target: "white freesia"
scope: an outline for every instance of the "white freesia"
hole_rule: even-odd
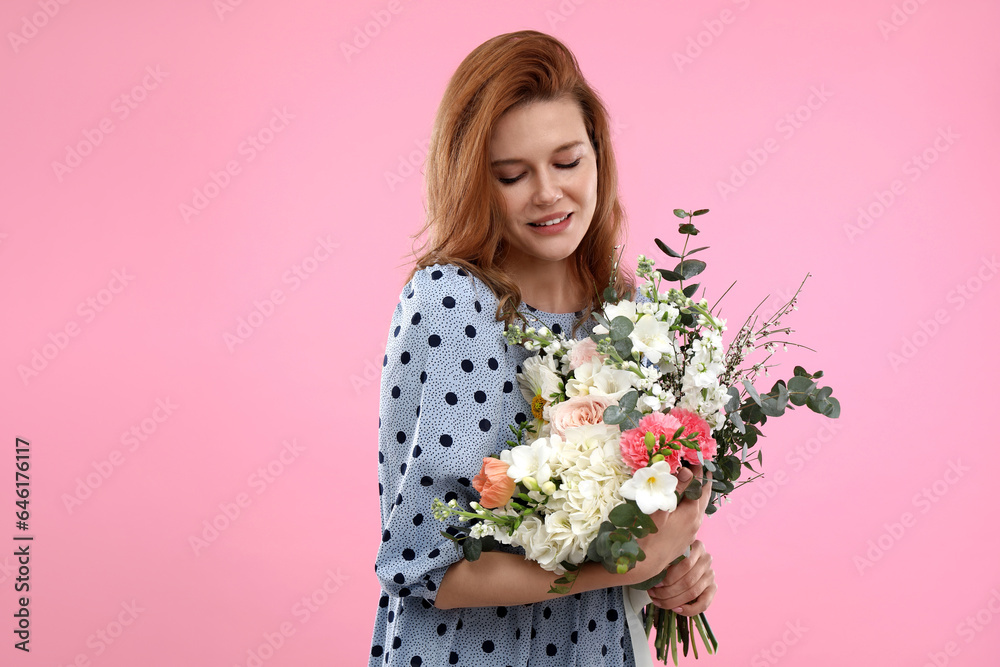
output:
[[[634,500],[641,511],[648,515],[658,510],[670,512],[676,509],[677,501],[675,491],[678,482],[676,477],[671,473],[669,464],[665,461],[660,461],[650,466],[640,469],[627,481],[621,486],[621,493],[624,498]]]
[[[540,438],[527,445],[520,445],[511,449],[501,451],[500,456],[502,461],[510,465],[506,474],[516,482],[520,482],[527,477],[532,477],[539,486],[550,480],[552,472],[549,460],[551,452],[549,438]],[[558,440],[558,435],[552,437]]]
[[[637,316],[636,303],[632,301],[623,300],[615,304],[605,304],[604,311],[604,315],[609,323],[619,316],[623,316],[635,323]],[[608,334],[609,330],[599,323],[594,326],[594,332],[600,334]]]
[[[581,364],[574,372],[574,377],[566,382],[566,395],[570,397],[592,394],[606,395],[618,400],[626,393],[633,388],[633,378],[639,377],[628,371],[614,368],[599,362],[592,361]]]
[[[662,322],[652,315],[644,315],[638,319],[629,337],[632,342],[633,350],[642,353],[653,363],[658,363],[663,355],[672,355],[674,351],[673,335],[670,329],[670,323]]]

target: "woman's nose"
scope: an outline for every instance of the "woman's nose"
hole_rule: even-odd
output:
[[[543,173],[538,177],[534,200],[537,206],[543,207],[552,205],[562,197],[562,192],[555,180],[551,175]]]

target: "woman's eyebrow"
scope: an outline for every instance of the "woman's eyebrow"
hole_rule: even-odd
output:
[[[568,142],[556,148],[552,153],[557,153],[584,144],[584,141],[580,140]],[[490,162],[492,167],[523,162],[525,160],[514,158],[497,160]]]

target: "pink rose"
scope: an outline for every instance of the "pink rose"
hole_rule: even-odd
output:
[[[675,473],[680,466],[681,452],[667,448],[660,450],[659,441],[661,435],[669,441],[674,433],[682,424],[672,413],[666,414],[658,412],[654,412],[640,419],[638,427],[624,432],[620,439],[620,448],[623,459],[630,468],[635,471],[648,466],[650,454],[645,442],[646,433],[651,433],[655,440],[654,451],[659,450],[670,467],[671,473]]]
[[[567,429],[585,425],[594,425],[603,423],[603,414],[606,407],[616,403],[614,398],[604,395],[583,395],[572,397],[552,407],[550,413],[550,423],[552,432],[561,436],[565,435]]]
[[[711,427],[701,416],[694,412],[679,408],[671,409],[668,416],[674,417],[679,423],[685,427],[681,437],[694,437],[705,460],[711,459],[717,453],[717,445],[711,434]],[[699,464],[697,451],[683,447],[682,452],[683,458],[692,464]]]
[[[603,356],[597,353],[597,345],[595,341],[590,338],[585,338],[577,343],[570,352],[570,369],[574,370],[583,364],[592,361],[603,361]]]

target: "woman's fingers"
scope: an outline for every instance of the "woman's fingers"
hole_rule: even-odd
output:
[[[678,571],[672,572],[668,571],[668,575],[663,582],[650,590],[650,597],[661,601],[663,606],[671,608],[695,599],[713,580],[714,574],[711,568],[711,556],[706,556],[682,571],[679,566],[686,564],[686,560],[672,567]]]
[[[683,494],[690,482],[696,476],[688,469],[683,467],[678,470],[676,475],[678,482],[676,489],[677,493]]]
[[[717,589],[713,573],[711,583],[706,587],[698,597],[686,604],[681,604],[676,607],[671,608],[678,614],[686,616],[695,616],[707,610],[715,596]]]

